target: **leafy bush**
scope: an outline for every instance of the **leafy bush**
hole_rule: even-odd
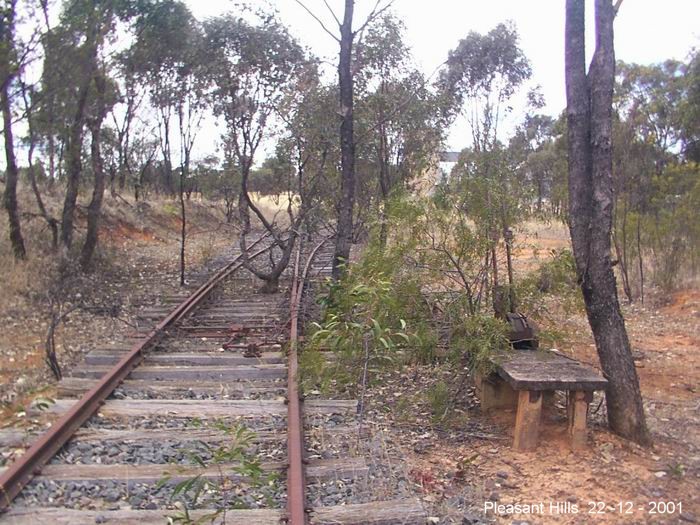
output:
[[[573,253],[567,249],[560,250],[550,250],[551,260],[543,263],[534,275],[537,280],[536,282],[538,290],[543,293],[554,293],[567,292],[578,289],[577,280],[577,275]]]
[[[387,280],[374,276],[361,283],[354,283],[354,276],[329,285],[330,304],[322,323],[312,323],[311,345],[302,354],[302,384],[308,388],[314,380],[316,387],[325,390],[330,386],[330,374],[336,383],[346,387],[364,381],[368,373],[383,364],[394,363],[398,358],[397,349],[406,347],[411,341],[406,321],[398,317],[391,317],[392,305],[396,299]],[[331,349],[336,355],[335,361],[328,366],[317,354],[320,348]]]
[[[392,366],[407,360],[426,362],[434,358],[437,337],[431,323],[431,312],[422,292],[422,283],[405,263],[404,256],[412,250],[411,235],[384,247],[376,230],[360,260],[351,266],[339,282],[329,282],[326,295],[322,302],[324,317],[322,322],[310,325],[311,343],[301,354],[303,388],[316,388],[327,392],[332,385],[348,388],[364,382],[363,377],[387,365]],[[320,357],[318,348],[324,348],[334,351],[336,359],[330,364]],[[404,217],[412,213],[411,205],[397,207]]]
[[[550,251],[550,259],[542,264],[537,270],[524,277],[516,287],[516,295],[518,302],[522,309],[532,316],[541,317],[546,314],[546,302],[544,298],[548,296],[556,297],[563,307],[565,312],[577,312],[583,310],[583,300],[578,281],[574,257],[571,251],[567,249]]]
[[[506,322],[491,316],[482,315],[466,317],[453,327],[451,339],[451,352],[454,357],[458,357],[460,361],[465,362],[470,371],[486,375],[494,370],[499,355],[509,351],[511,347],[508,338],[509,326]]]

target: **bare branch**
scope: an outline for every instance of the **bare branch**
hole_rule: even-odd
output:
[[[299,0],[294,0],[297,4],[301,6],[311,17],[315,19],[325,32],[331,36],[335,40],[340,44],[340,39],[332,32],[331,32],[321,20],[303,3]]]
[[[613,10],[613,16],[616,17],[616,16],[623,1],[624,0],[617,0],[614,5]]]
[[[361,34],[370,23],[380,16],[384,12],[390,8],[393,4],[395,0],[389,0],[386,5],[379,9],[379,6],[382,0],[378,0],[363,24],[352,34],[354,35]]]
[[[327,8],[340,28],[341,24],[342,25],[340,21],[333,10],[328,3],[327,0],[323,0]]]

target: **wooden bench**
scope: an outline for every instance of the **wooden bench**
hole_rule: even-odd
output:
[[[476,381],[483,410],[517,407],[513,445],[516,450],[531,450],[537,447],[543,398],[552,395],[554,391],[567,391],[567,400],[568,432],[571,439],[571,446],[575,450],[585,447],[587,439],[587,420],[588,410],[594,391],[607,389],[607,381],[594,369],[557,352],[536,350],[515,350],[507,354],[497,356],[492,359],[496,369],[489,377],[477,376]]]

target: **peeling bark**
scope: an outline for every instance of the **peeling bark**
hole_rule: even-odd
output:
[[[619,302],[611,258],[611,235],[613,210],[612,161],[612,102],[615,67],[613,36],[613,20],[616,13],[610,0],[595,0],[596,48],[588,75],[585,66],[585,0],[566,0],[566,82],[568,130],[570,229],[579,280],[583,294],[588,318],[594,337],[603,372],[610,382],[606,394],[609,424],[613,431],[640,444],[650,444],[650,438],[646,425],[638,379]]]

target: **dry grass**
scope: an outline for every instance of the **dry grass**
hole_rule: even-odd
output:
[[[178,266],[180,223],[178,203],[172,199],[154,198],[138,205],[130,198],[113,197],[107,192],[104,203],[99,245],[95,260],[95,272],[85,276],[78,271],[65,300],[75,302],[77,293],[86,303],[112,305],[119,310],[118,318],[76,310],[60,328],[57,337],[57,349],[62,367],[68,368],[96,345],[120,338],[132,328],[124,322],[131,322],[138,307],[155,297],[179,293]],[[15,261],[7,235],[7,214],[0,213],[0,262],[4,271],[0,273],[0,286],[3,296],[0,307],[0,399],[11,414],[26,401],[28,395],[54,382],[43,360],[43,346],[49,318],[49,290],[58,284],[59,256],[51,252],[50,234],[42,218],[23,216],[22,226],[28,255],[26,261]],[[223,214],[209,204],[193,199],[187,204],[188,220],[188,239],[186,253],[188,272],[193,271],[229,247],[237,235],[235,229],[223,221]],[[27,187],[20,187],[19,200],[21,213],[35,212],[36,206],[33,196]],[[45,193],[46,204],[52,214],[58,218],[62,203],[62,196],[58,190]],[[75,250],[80,249],[85,231],[85,218],[83,208],[76,215]],[[83,205],[89,200],[89,194],[81,195],[79,202]],[[76,269],[76,263],[69,263],[69,268]]]

